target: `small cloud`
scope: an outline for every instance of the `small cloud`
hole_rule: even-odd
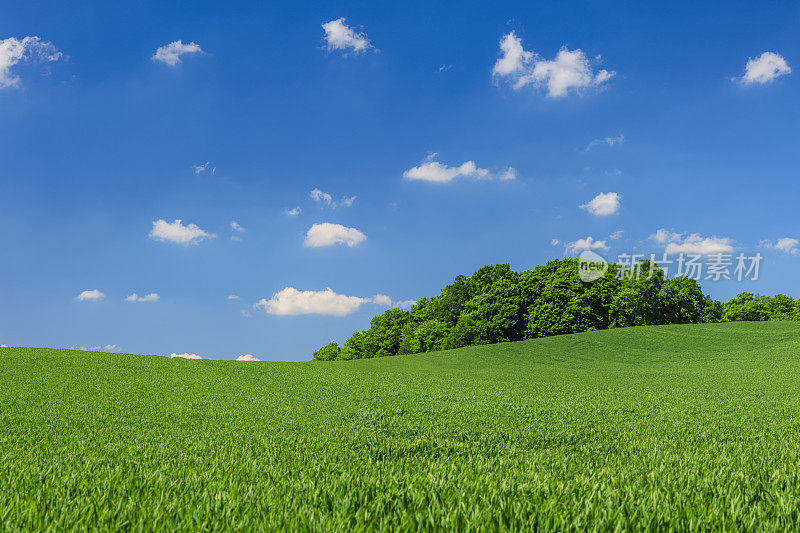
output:
[[[373,302],[379,305],[388,306],[386,307],[391,306],[392,302],[391,298],[389,296],[382,294],[378,294],[373,297]]]
[[[205,172],[209,170],[210,166],[210,162],[207,162],[201,165],[192,165],[193,174],[198,175]],[[215,166],[213,170],[215,170]]]
[[[311,191],[310,196],[314,201],[336,208],[343,206],[344,207],[351,207],[358,196],[343,196],[340,201],[334,201],[332,195],[317,188],[316,188]],[[299,214],[299,206],[298,208],[298,212]]]
[[[613,240],[617,240],[622,237],[622,236],[624,232],[623,230],[618,230],[614,232],[609,236],[609,239]]]
[[[456,167],[451,167],[434,160],[432,160],[437,154],[428,155],[425,162],[404,172],[402,176],[406,179],[414,181],[423,181],[439,183],[448,183],[460,177],[485,178],[490,177],[489,170],[477,167],[474,161],[467,161]],[[508,169],[513,171],[513,174],[507,175],[515,177],[516,173],[512,169]]]
[[[749,59],[746,65],[746,73],[740,78],[733,78],[733,81],[738,81],[745,85],[770,83],[775,79],[781,76],[791,73],[791,69],[786,61],[781,55],[771,52],[764,52],[760,57]]]
[[[198,54],[202,54],[203,52],[199,45],[193,42],[184,44],[181,40],[178,40],[158,48],[151,59],[154,61],[163,63],[171,67],[175,67],[182,62],[181,57],[187,55]]]
[[[162,219],[153,222],[153,227],[148,236],[152,239],[164,242],[170,242],[187,246],[190,245],[195,245],[202,241],[216,237],[216,236],[201,229],[194,224],[183,225],[181,219],[177,219],[173,222],[169,223]]]
[[[452,67],[452,65],[448,64],[444,64],[439,67],[438,71],[441,72],[447,71],[451,69]]]
[[[133,293],[124,299],[128,302],[157,302],[160,298],[157,293],[152,293],[141,296],[140,297],[137,293]]]
[[[625,140],[624,134],[620,134],[619,136],[615,137],[604,137],[606,138],[592,140],[586,147],[583,151],[588,152],[592,149],[598,146],[604,146],[613,147],[619,144],[622,144]]]
[[[365,33],[358,33],[346,24],[346,19],[342,16],[341,18],[324,23],[322,27],[325,33],[326,48],[330,51],[336,50],[343,51],[350,51],[355,54],[360,54],[374,47]]]
[[[798,255],[800,252],[800,240],[793,238],[785,237],[780,239],[774,244],[767,240],[761,241],[760,245],[768,249],[780,251],[792,255]]]
[[[99,301],[104,299],[106,295],[102,292],[97,289],[91,290],[85,290],[80,293],[77,297],[77,301]]]
[[[8,348],[8,345],[4,344],[0,344],[0,348]]]
[[[515,168],[509,167],[502,173],[497,178],[502,181],[513,180],[517,178],[517,172]]]
[[[327,204],[328,205],[332,205],[332,196],[328,193],[324,192],[317,188],[316,188],[311,191],[310,196],[314,201]]]
[[[244,354],[244,355],[237,356],[236,361],[242,361],[259,362],[260,360],[253,355],[251,354]]]
[[[552,239],[551,240],[551,244],[552,246],[556,246],[560,244],[561,241],[559,239],[555,238],[554,238]]]
[[[589,88],[601,86],[615,75],[615,72],[602,69],[595,73],[590,62],[581,49],[569,50],[566,46],[561,48],[553,60],[545,60],[536,53],[524,50],[520,40],[513,31],[503,36],[500,42],[500,57],[495,64],[492,71],[494,77],[508,79],[516,91],[528,85],[536,87],[546,87],[548,96],[552,98],[564,97],[572,90],[579,91]]]
[[[237,233],[237,234],[231,236],[231,240],[237,241],[241,241],[242,239],[240,235],[238,235],[246,232],[246,229],[239,224],[239,223],[235,221],[231,221],[230,226],[231,230]]]
[[[119,352],[120,350],[119,346],[115,344],[108,344],[104,346],[93,346],[95,347],[82,346],[76,349],[82,351],[92,351],[115,352]]]
[[[578,253],[586,250],[590,251],[597,250],[608,250],[609,248],[605,241],[596,241],[590,236],[583,239],[579,239],[573,242],[567,243],[565,248],[568,253]]]
[[[392,302],[392,306],[398,308],[402,309],[407,310],[414,306],[417,302],[418,301],[414,300],[408,299],[410,300],[406,300],[396,301]]]
[[[265,299],[260,300],[254,307],[264,309],[268,314],[279,315],[294,315],[317,314],[336,316],[345,316],[356,311],[364,304],[370,302],[371,298],[363,298],[338,294],[329,288],[323,291],[302,291],[291,287],[287,287],[272,296],[269,300]]]
[[[244,316],[246,318],[251,318],[252,316],[252,315],[248,310],[244,309],[243,309],[240,311],[243,317]]]
[[[615,214],[619,211],[620,205],[620,194],[613,192],[601,193],[599,194],[589,202],[580,206],[580,208],[585,210],[594,215],[603,216]]]
[[[685,236],[662,228],[650,236],[651,239],[664,246],[666,254],[675,254],[684,253],[688,254],[709,255],[719,253],[728,253],[734,250],[730,238],[708,237],[703,237],[699,234],[695,233]]]
[[[288,216],[293,217],[298,216],[301,212],[301,208],[298,206],[291,209],[287,209],[283,212]]]
[[[181,354],[173,353],[170,356],[170,358],[174,358],[189,359],[196,360],[203,359],[202,357],[196,354],[192,353],[185,353]]]
[[[328,246],[336,244],[344,244],[350,247],[354,247],[360,244],[367,238],[365,234],[355,228],[350,228],[339,224],[327,223],[313,224],[308,231],[304,243],[306,247],[319,247]]]
[[[227,296],[227,300],[240,300],[240,298],[238,295],[232,294]]]
[[[63,55],[51,42],[43,41],[37,36],[27,36],[21,39],[9,38],[0,40],[0,89],[19,86],[20,78],[12,73],[12,68],[19,63],[30,63],[37,62],[42,63],[58,61]]]

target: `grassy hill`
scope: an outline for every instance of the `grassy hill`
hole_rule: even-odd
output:
[[[613,528],[619,526],[681,529],[800,528],[800,322],[770,322],[648,327],[611,330],[420,355],[330,363],[248,363],[40,349],[0,348],[0,515],[5,529],[86,528],[119,529],[313,528],[318,530],[373,528]]]

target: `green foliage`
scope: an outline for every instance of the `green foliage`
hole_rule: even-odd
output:
[[[780,294],[772,297],[754,294],[750,292],[743,292],[723,305],[724,314],[723,321],[755,321],[778,320],[790,320],[798,318],[797,314],[798,306],[796,301],[788,296]]]
[[[771,321],[627,328],[468,348],[440,354],[352,361],[344,364],[172,360],[160,357],[57,350],[0,348],[0,528],[7,531],[713,531],[743,530],[794,531],[800,529],[799,379],[800,323]]]
[[[336,360],[339,356],[341,351],[339,345],[335,342],[332,341],[318,350],[313,352],[313,356],[315,360],[325,361]]]
[[[591,283],[584,282],[579,278],[577,259],[555,259],[530,271],[514,272],[508,264],[488,265],[479,269],[470,277],[458,276],[435,297],[421,299],[408,311],[392,309],[374,318],[368,330],[356,333],[346,342],[337,358],[344,360],[417,353],[629,326],[675,324],[762,319],[758,313],[733,309],[728,313],[728,309],[704,294],[696,281],[685,277],[666,279],[661,270],[646,260],[637,265],[638,275],[621,271],[613,264],[603,277]],[[779,295],[764,302],[766,316],[790,318],[800,314],[792,298]]]

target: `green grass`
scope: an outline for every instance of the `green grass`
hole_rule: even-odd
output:
[[[800,529],[800,323],[772,322],[648,327],[604,331],[429,354],[335,363],[254,363],[176,360],[147,356],[36,349],[0,348],[0,518],[5,530],[118,529],[148,530],[291,529],[563,529]]]

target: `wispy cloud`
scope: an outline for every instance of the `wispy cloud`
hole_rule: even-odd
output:
[[[777,250],[792,255],[796,255],[800,254],[800,240],[795,238],[785,237],[777,240],[774,244],[768,240],[762,240],[760,243],[761,246],[770,250]]]
[[[624,134],[621,134],[615,137],[604,137],[606,138],[592,140],[584,149],[583,152],[588,152],[594,148],[600,146],[604,146],[613,147],[619,144],[622,144],[625,140]]]
[[[20,78],[12,73],[13,67],[20,63],[47,63],[57,61],[64,56],[51,42],[43,41],[38,36],[27,36],[21,39],[11,38],[0,40],[0,89],[19,86]]]
[[[124,301],[131,302],[155,302],[159,300],[160,296],[156,293],[151,293],[141,296],[140,297],[137,293],[133,293],[126,297]]]
[[[582,251],[605,250],[610,249],[605,240],[596,241],[590,236],[566,244],[565,249],[567,253],[578,253]]]
[[[669,254],[674,254],[683,253],[690,254],[709,255],[719,253],[728,253],[733,251],[732,239],[728,238],[714,237],[704,237],[697,233],[686,235],[674,232],[661,228],[649,238],[665,247],[665,252]]]
[[[467,161],[457,166],[450,166],[435,160],[438,154],[434,153],[428,155],[423,163],[407,170],[403,174],[404,178],[411,181],[423,181],[437,183],[449,183],[459,178],[491,179],[495,178],[502,181],[516,179],[517,175],[516,170],[512,167],[508,167],[496,174],[491,173],[488,169],[478,167],[474,161]]]

